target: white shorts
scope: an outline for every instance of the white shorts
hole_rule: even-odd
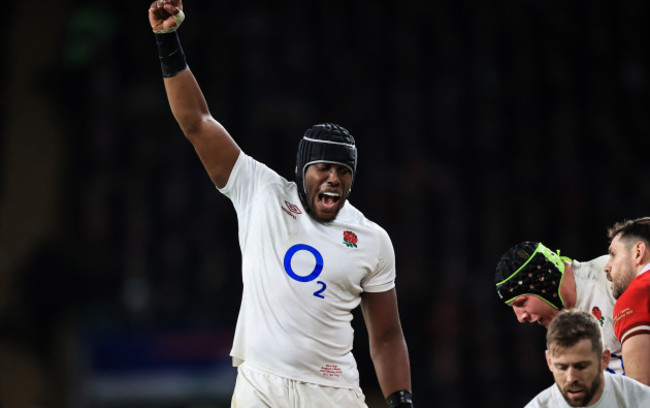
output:
[[[276,408],[337,408],[341,407],[352,408],[368,408],[365,402],[365,397],[360,389],[355,389],[332,387],[297,381],[259,371],[243,362],[238,368],[236,383],[231,403],[231,408],[259,408],[263,407]]]

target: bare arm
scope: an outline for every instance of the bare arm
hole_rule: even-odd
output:
[[[380,386],[385,397],[399,390],[411,390],[410,366],[407,346],[403,334],[399,317],[396,293],[394,288],[386,292],[374,293],[365,292],[362,298],[361,307],[368,333],[370,352]]]
[[[239,154],[240,149],[224,127],[211,116],[202,92],[192,72],[188,68],[175,75],[164,79],[164,83],[171,110],[183,133],[193,145],[211,180],[218,187],[224,187],[228,180],[230,173]],[[173,28],[176,24],[173,17],[182,10],[182,0],[177,0],[153,1],[149,9],[149,19],[152,29],[157,30]]]
[[[164,79],[169,103],[173,114],[185,135],[194,147],[206,170],[213,183],[220,188],[226,185],[232,169],[239,154],[240,149],[223,126],[213,118],[208,110],[205,100],[191,70],[187,69],[173,77]]]
[[[650,385],[650,334],[638,334],[625,340],[622,346],[622,357],[626,376],[630,377],[647,385]]]

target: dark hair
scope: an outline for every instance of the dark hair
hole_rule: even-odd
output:
[[[574,309],[565,309],[552,320],[547,332],[546,339],[548,352],[552,355],[556,350],[571,347],[578,343],[581,339],[589,339],[592,343],[592,350],[599,355],[603,352],[602,330],[598,321],[593,315],[585,311]]]
[[[628,243],[634,239],[644,241],[647,246],[650,246],[650,217],[643,217],[632,220],[626,220],[619,222],[608,228],[608,237],[610,241],[620,234],[620,240]]]

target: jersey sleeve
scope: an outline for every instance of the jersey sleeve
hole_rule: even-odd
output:
[[[614,310],[614,327],[616,336],[622,344],[631,337],[640,334],[650,334],[650,282],[647,278],[642,281],[633,281],[617,301]]]
[[[395,257],[392,243],[386,231],[380,227],[376,226],[378,233],[378,246],[377,265],[373,272],[364,278],[361,282],[361,286],[365,292],[383,292],[392,289],[395,285],[395,279],[396,275],[395,266]]]
[[[232,201],[235,208],[238,213],[248,206],[254,200],[256,195],[260,192],[262,187],[271,183],[278,182],[281,177],[275,172],[262,163],[245,154],[242,150],[240,153],[234,165],[227,183],[224,187],[218,190]]]

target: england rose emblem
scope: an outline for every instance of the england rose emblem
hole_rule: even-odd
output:
[[[357,235],[350,231],[344,231],[343,236],[343,243],[347,246],[356,248],[358,240]]]
[[[604,324],[604,318],[602,314],[602,311],[596,306],[594,306],[591,311],[593,316],[600,322],[601,326],[605,325]]]

